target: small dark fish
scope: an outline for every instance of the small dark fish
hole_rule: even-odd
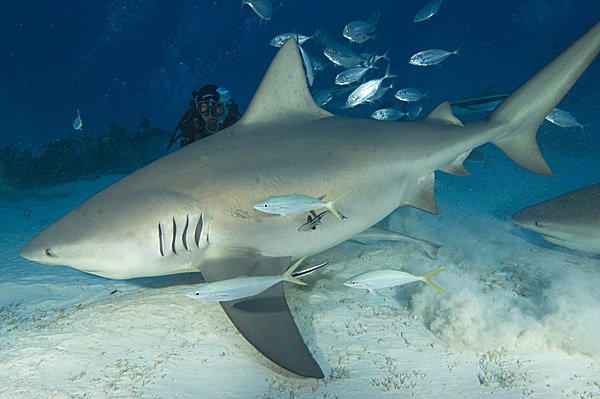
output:
[[[315,230],[317,226],[317,225],[321,224],[321,220],[326,214],[331,212],[330,210],[326,210],[322,212],[318,214],[317,214],[313,211],[311,211],[309,216],[307,218],[307,222],[300,226],[301,227],[297,230],[300,231],[306,231]]]
[[[311,266],[305,269],[300,270],[292,273],[292,276],[296,278],[305,276],[311,274],[317,270],[325,266],[330,262],[326,260],[326,261],[323,262],[314,266]]]

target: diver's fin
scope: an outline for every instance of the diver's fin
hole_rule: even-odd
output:
[[[220,303],[230,319],[242,335],[258,350],[269,359],[283,368],[297,375],[314,378],[323,378],[324,374],[305,344],[290,312],[284,294],[282,282],[261,293],[251,297]],[[201,270],[205,280],[209,282],[227,279],[242,275],[253,276],[282,274],[290,264],[290,257],[275,258],[265,257],[253,253],[240,251],[235,253],[221,254],[223,256],[211,256]]]
[[[247,124],[276,122],[283,119],[292,120],[296,118],[305,118],[316,119],[331,116],[329,112],[322,109],[315,103],[308,88],[297,41],[293,36],[280,48],[270,65],[248,107],[238,124]]]

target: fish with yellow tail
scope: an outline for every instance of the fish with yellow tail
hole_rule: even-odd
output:
[[[292,276],[292,274],[307,257],[303,257],[297,261],[282,275],[264,276],[244,276],[202,284],[195,292],[186,295],[191,298],[202,301],[213,302],[230,301],[254,296],[268,289],[281,281],[286,281],[300,285],[307,285],[306,283]]]
[[[302,194],[291,194],[279,196],[274,196],[258,202],[253,205],[256,210],[267,213],[280,215],[284,217],[292,217],[306,212],[315,211],[319,209],[326,208],[340,220],[345,219],[335,208],[335,203],[347,196],[350,192],[343,194],[333,201],[323,201],[322,198],[316,198]]]
[[[441,293],[447,294],[447,292],[429,280],[434,276],[446,268],[445,267],[441,267],[421,275],[415,275],[399,270],[380,270],[362,273],[354,276],[342,283],[347,287],[359,289],[365,289],[371,292],[375,289],[389,288],[410,283],[417,281],[421,281]]]

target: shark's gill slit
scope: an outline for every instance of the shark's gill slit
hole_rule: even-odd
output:
[[[175,217],[173,217],[173,231],[171,247],[174,254],[177,254],[176,247],[177,228]]]
[[[184,247],[188,252],[189,250],[187,242],[187,234],[189,223],[189,215],[186,215],[186,221],[182,234],[182,242]]]
[[[158,229],[159,245],[159,249],[160,255],[164,257],[165,256],[164,251],[164,250],[163,231],[161,223],[158,223]]]
[[[195,229],[194,236],[194,241],[197,247],[200,248],[200,242],[203,225],[203,214],[201,214],[199,218]]]
[[[208,222],[206,232],[207,230],[206,237],[206,243],[207,245],[210,244],[210,239],[209,235],[210,231],[210,227],[212,223],[212,217]]]

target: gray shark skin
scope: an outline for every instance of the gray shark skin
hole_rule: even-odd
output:
[[[600,255],[600,183],[564,194],[524,209],[512,215],[512,221],[523,228],[539,233],[548,242],[561,246]]]
[[[241,120],[229,128],[159,159],[126,177],[87,200],[40,233],[22,248],[21,255],[30,260],[48,264],[65,265],[90,273],[115,279],[163,275],[200,270],[208,282],[243,275],[270,275],[283,273],[294,259],[319,253],[349,239],[380,221],[401,205],[408,205],[433,213],[437,212],[434,196],[434,172],[440,170],[461,175],[468,174],[461,163],[473,148],[491,141],[517,163],[534,172],[549,175],[550,171],[538,148],[535,136],[537,128],[598,54],[600,47],[599,23],[507,98],[487,119],[463,124],[451,112],[449,103],[444,102],[420,122],[400,123],[334,116],[316,106],[309,92],[296,41],[292,38],[278,51]],[[222,303],[224,310],[243,336],[264,355],[278,365],[300,376],[323,378],[323,373],[302,339],[287,305],[281,283],[250,299]],[[253,204],[272,196],[299,193],[331,200],[350,192],[335,205],[348,219],[340,221],[330,217],[308,234],[297,230],[306,220],[306,214],[289,219],[253,210]]]

